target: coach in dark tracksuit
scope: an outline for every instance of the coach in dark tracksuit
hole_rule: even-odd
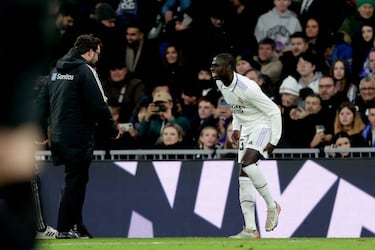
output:
[[[98,60],[102,44],[99,39],[91,35],[80,35],[71,50],[57,62],[56,67],[50,74],[50,79],[42,88],[36,100],[39,124],[43,124],[43,131],[47,131],[47,126],[50,125],[52,158],[55,165],[65,164],[65,173],[64,186],[62,190],[58,215],[57,232],[57,238],[92,238],[83,224],[82,211],[86,192],[86,188],[89,178],[89,167],[93,158],[95,127],[100,126],[110,138],[117,138],[121,135],[114,122],[101,87],[101,83],[93,66]]]

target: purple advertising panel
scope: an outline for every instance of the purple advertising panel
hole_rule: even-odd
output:
[[[94,161],[91,167],[84,210],[84,222],[95,237],[205,237],[224,237],[237,233],[242,229],[243,221],[238,199],[238,166],[233,160],[210,160],[206,161]],[[278,226],[273,232],[264,232],[266,213],[265,201],[257,195],[256,214],[260,232],[262,238],[319,237],[375,237],[375,165],[372,159],[327,159],[325,160],[266,160],[261,162],[261,167],[275,200],[280,204],[282,209]],[[48,224],[56,226],[59,195],[64,176],[63,166],[54,166],[46,161],[42,173],[42,196],[45,215]]]

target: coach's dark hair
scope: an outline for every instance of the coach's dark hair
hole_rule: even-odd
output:
[[[96,51],[98,46],[102,47],[102,45],[103,45],[101,40],[93,35],[94,34],[85,34],[78,36],[74,44],[74,47],[81,55],[91,50],[91,49],[95,51]]]

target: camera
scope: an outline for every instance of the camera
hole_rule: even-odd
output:
[[[162,103],[154,103],[155,107],[154,112],[165,112],[167,109],[167,107]]]

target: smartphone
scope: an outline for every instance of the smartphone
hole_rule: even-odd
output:
[[[325,129],[324,125],[316,125],[316,133],[324,133]]]
[[[127,133],[131,127],[132,129],[133,125],[132,123],[120,123],[120,125],[119,123],[120,127],[124,128]]]

